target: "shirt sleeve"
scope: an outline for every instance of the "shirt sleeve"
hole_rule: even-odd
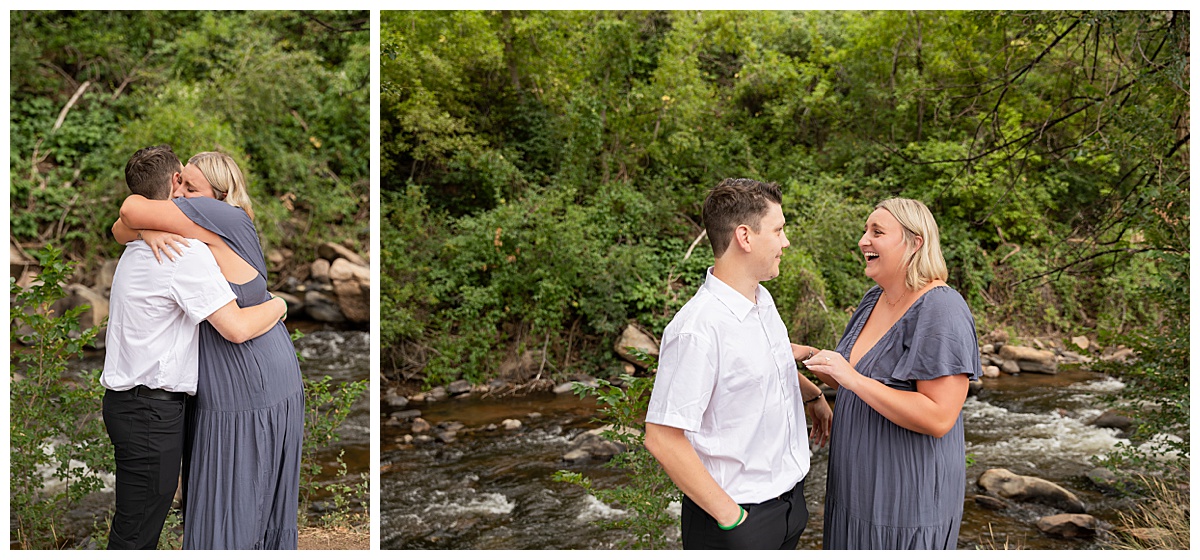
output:
[[[170,292],[171,296],[185,312],[191,322],[197,324],[203,321],[217,310],[236,298],[207,245],[197,240],[190,240],[192,246],[185,248],[183,255],[176,259],[177,268],[171,282]]]
[[[890,376],[898,380],[928,380],[950,375],[967,374],[970,380],[977,380],[982,372],[974,320],[965,302],[958,293],[951,289],[927,294],[927,301],[923,302],[907,339],[909,346]]]
[[[715,387],[717,369],[714,352],[709,341],[696,334],[685,333],[672,337],[664,337],[663,344],[660,350],[659,363],[646,417],[647,422],[673,427],[695,432],[700,429],[702,417],[707,409]]]

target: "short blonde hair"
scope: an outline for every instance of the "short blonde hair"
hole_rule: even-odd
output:
[[[214,193],[218,198],[233,206],[243,209],[253,221],[254,215],[244,176],[233,158],[221,152],[200,152],[189,158],[188,164],[196,166],[213,187]]]
[[[931,281],[938,280],[947,281],[948,272],[944,257],[940,247],[940,238],[939,229],[932,214],[925,204],[917,200],[904,198],[891,198],[878,203],[875,208],[888,210],[902,226],[905,244],[911,251],[915,243],[915,237],[921,237],[923,241],[921,247],[912,252],[906,270],[906,287],[911,290],[919,290]]]

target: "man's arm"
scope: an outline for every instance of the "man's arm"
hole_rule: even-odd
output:
[[[716,482],[705,468],[695,450],[687,439],[682,429],[653,423],[646,423],[645,442],[646,448],[658,461],[671,479],[681,491],[717,520],[719,525],[728,526],[737,523],[742,509]]]
[[[809,437],[810,441],[824,448],[828,443],[831,431],[832,411],[827,402],[823,397],[823,392],[808,378],[798,371],[798,375],[802,398],[804,402],[804,408],[808,413],[811,419],[811,427]]]
[[[267,333],[286,313],[286,303],[282,298],[273,297],[268,301],[258,305],[246,308],[239,308],[234,299],[210,315],[207,319],[222,336],[237,345]]]

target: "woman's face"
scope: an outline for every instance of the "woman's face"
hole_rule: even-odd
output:
[[[181,182],[176,185],[172,193],[172,197],[181,197],[191,198],[200,197],[217,198],[215,190],[199,169],[195,166],[191,164],[187,164],[180,174],[181,178]]]
[[[911,250],[905,243],[903,227],[887,209],[880,208],[873,211],[867,221],[864,233],[858,243],[866,262],[865,275],[881,284],[896,279],[904,279]]]

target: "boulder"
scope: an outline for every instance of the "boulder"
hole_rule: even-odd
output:
[[[1002,499],[984,494],[977,494],[973,496],[974,502],[979,506],[985,509],[996,511],[1007,509],[1010,503]]]
[[[346,322],[346,317],[342,312],[337,300],[318,291],[305,291],[304,307],[306,314],[313,319],[320,322],[333,323],[341,323]]]
[[[470,382],[466,380],[461,379],[451,382],[447,387],[447,391],[452,395],[456,395],[468,393],[470,392],[471,388]]]
[[[328,283],[330,280],[329,274],[331,265],[329,261],[321,258],[318,258],[312,262],[309,268],[309,278],[310,278],[322,284]]]
[[[1090,345],[1089,339],[1085,336],[1075,336],[1070,339],[1072,343],[1076,346],[1081,350],[1085,351],[1089,349]]]
[[[370,286],[370,270],[369,266],[355,264],[343,258],[339,258],[332,262],[328,271],[328,277],[336,283],[339,280],[356,280],[361,284]]]
[[[996,378],[1000,376],[1001,372],[1000,368],[996,366],[992,365],[988,365],[983,367],[983,378]]]
[[[999,354],[1004,360],[1014,362],[1020,371],[1054,374],[1057,370],[1057,358],[1053,351],[1036,349],[1029,347],[1006,345],[1000,349]]]
[[[506,419],[501,422],[501,426],[505,431],[510,431],[518,429],[522,426],[522,421],[515,419]]]
[[[1007,470],[998,468],[985,471],[978,479],[977,485],[992,494],[1011,500],[1040,503],[1071,513],[1082,513],[1086,511],[1083,502],[1072,492],[1052,482],[1035,477],[1018,475]]]
[[[429,431],[432,427],[429,422],[422,418],[416,416],[411,423],[411,432],[414,434],[420,434]]]
[[[1095,535],[1099,525],[1098,519],[1090,515],[1079,513],[1064,513],[1041,518],[1037,522],[1037,526],[1040,531],[1051,535],[1068,538],[1091,537]]]
[[[339,244],[330,242],[327,242],[318,247],[318,256],[331,262],[335,261],[339,257],[347,260],[354,264],[364,266],[368,266],[368,261],[353,251]]]
[[[1089,422],[1090,425],[1101,428],[1114,428],[1123,432],[1127,431],[1133,426],[1133,420],[1121,414],[1114,410],[1107,410],[1094,419]]]
[[[116,259],[109,259],[104,261],[97,275],[95,284],[92,289],[105,297],[109,297],[111,292],[111,288],[118,260]]]
[[[648,334],[633,324],[629,324],[625,329],[614,344],[614,349],[621,358],[646,370],[649,364],[635,358],[626,348],[631,347],[641,350],[654,357],[658,357],[658,343]]]
[[[580,434],[572,440],[570,450],[564,455],[563,460],[570,462],[574,462],[592,459],[606,460],[619,453],[626,452],[626,447],[618,442],[610,440],[604,437],[604,432],[611,430],[612,426],[604,426]],[[627,433],[637,433],[635,430],[627,429]]]
[[[1018,373],[1022,370],[1015,360],[1002,360],[1002,361],[999,367],[1002,372],[1010,374],[1014,374]]]

